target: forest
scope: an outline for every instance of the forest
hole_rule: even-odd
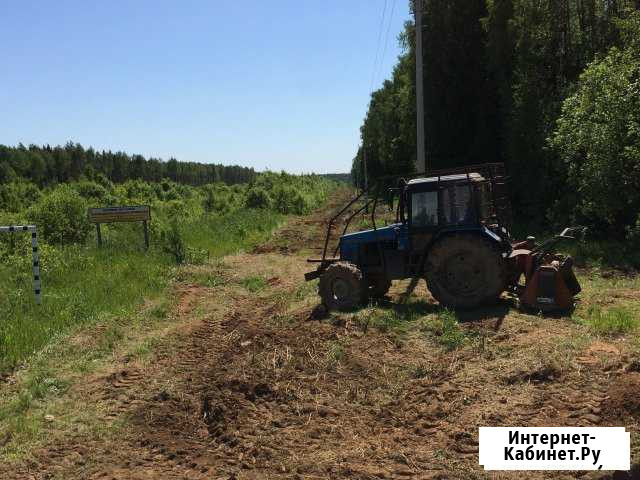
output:
[[[123,152],[97,151],[90,147],[86,149],[78,143],[69,142],[64,146],[53,147],[46,145],[41,147],[34,145],[25,146],[20,144],[16,147],[0,145],[0,184],[22,179],[33,183],[41,187],[54,184],[83,179],[94,180],[100,175],[115,183],[120,183],[126,180],[141,180],[149,182],[158,182],[166,178],[175,182],[195,186],[218,182],[229,184],[246,183],[255,179],[256,174],[253,168],[179,161],[173,157],[166,161],[156,158],[147,158],[137,154],[131,155]]]
[[[638,0],[424,0],[423,28],[426,158],[427,170],[488,162],[505,162],[516,221],[543,231],[567,223],[586,225],[595,238],[617,240],[632,248],[640,246],[640,16]],[[409,21],[399,39],[404,50],[391,76],[379,90],[373,92],[361,132],[361,142],[351,172],[358,186],[364,186],[363,154],[366,149],[370,182],[383,175],[410,173],[414,168],[416,151],[415,92],[415,26]]]

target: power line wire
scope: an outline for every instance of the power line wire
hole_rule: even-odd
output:
[[[386,14],[387,6],[387,1],[389,0],[384,0],[384,5],[381,19],[379,29],[376,50],[373,67],[371,78],[369,91],[370,93],[373,91],[373,87],[377,69],[381,42],[382,38],[382,34],[384,29],[384,23]]]
[[[378,77],[382,76],[382,72],[387,49],[388,42],[390,34],[391,25],[393,20],[393,16],[396,2],[396,0],[393,0],[392,3],[391,12],[389,17],[387,29],[383,51],[379,64],[379,73]]]

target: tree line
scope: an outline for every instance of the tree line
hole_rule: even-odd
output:
[[[15,147],[0,145],[0,184],[21,180],[27,180],[41,187],[55,184],[84,179],[93,180],[100,174],[116,184],[129,180],[143,180],[149,182],[158,182],[165,178],[181,183],[195,186],[218,182],[230,184],[247,183],[255,180],[256,174],[253,168],[215,164],[205,164],[193,162],[179,162],[174,157],[166,161],[156,158],[146,158],[141,155],[130,155],[123,152],[97,151],[92,148],[85,149],[81,144],[69,142],[64,146],[42,146],[30,145],[26,147],[21,144]]]
[[[423,0],[423,33],[426,152],[429,170],[495,161],[505,162],[510,180],[510,193],[516,217],[527,223],[543,226],[551,222],[582,222],[594,227],[601,235],[624,239],[640,238],[640,88],[640,0]],[[362,144],[353,162],[352,175],[359,186],[364,184],[363,156],[366,150],[369,180],[385,175],[408,173],[414,170],[416,152],[415,91],[415,25],[409,21],[399,39],[404,49],[390,77],[373,95],[361,131]]]

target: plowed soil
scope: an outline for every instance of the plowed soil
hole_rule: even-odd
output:
[[[121,361],[113,369],[72,388],[71,394],[100,405],[104,415],[96,422],[123,422],[116,436],[69,432],[25,462],[0,467],[0,478],[129,479],[364,479],[597,478],[608,474],[541,472],[486,473],[478,464],[478,426],[623,426],[638,433],[640,381],[631,359],[616,341],[572,343],[578,327],[567,318],[542,318],[518,313],[507,300],[492,309],[462,314],[463,327],[477,341],[451,352],[418,331],[396,331],[366,327],[357,315],[336,314],[318,319],[314,312],[318,302],[311,284],[304,287],[303,273],[311,269],[305,260],[309,247],[321,247],[326,219],[346,198],[340,194],[331,205],[308,218],[296,218],[255,251],[225,258],[223,262],[196,268],[199,272],[224,279],[220,287],[210,288],[191,281],[174,286],[179,297],[174,313],[180,331],[162,340],[148,363]],[[400,309],[408,295],[428,300],[421,305],[425,314],[438,311],[422,282],[408,294],[409,282],[397,282],[381,309]],[[255,292],[243,287],[242,280],[253,275],[266,279],[262,288]],[[615,478],[637,478],[630,473]]]

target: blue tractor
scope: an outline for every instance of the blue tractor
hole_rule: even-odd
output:
[[[355,198],[331,219],[327,231],[322,258],[308,260],[319,264],[316,270],[304,275],[307,281],[319,278],[319,291],[323,304],[330,310],[350,310],[372,298],[385,296],[394,279],[424,278],[432,295],[444,306],[470,308],[496,300],[510,285],[510,255],[513,249],[509,236],[510,210],[505,188],[504,165],[495,163],[472,166],[454,170],[438,171],[413,178],[399,180],[397,188],[388,188],[390,179],[386,179],[386,185],[375,192],[364,192]],[[396,220],[387,226],[376,226],[376,207],[385,195]],[[372,229],[347,234],[352,220],[367,210],[371,211]],[[328,255],[333,230],[339,218],[345,218],[345,224],[332,256]]]

